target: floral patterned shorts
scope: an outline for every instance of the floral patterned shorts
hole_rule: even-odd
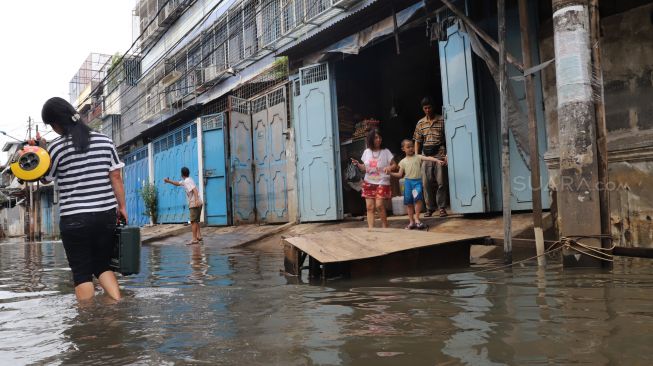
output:
[[[368,199],[366,198],[375,199],[391,199],[391,189],[390,185],[382,185],[372,184],[364,181],[362,187],[362,197]]]

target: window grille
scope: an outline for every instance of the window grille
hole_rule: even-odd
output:
[[[265,47],[271,44],[277,40],[281,33],[281,25],[282,21],[281,12],[281,0],[262,0],[261,7],[262,26],[260,40],[261,47]]]
[[[298,79],[297,78],[294,82],[294,96],[297,97],[300,95],[300,80]]]
[[[272,107],[272,106],[285,102],[285,92],[284,88],[280,88],[268,94],[267,99],[268,97],[268,106]]]
[[[213,115],[200,117],[202,118],[202,130],[205,131],[219,129],[223,128],[225,117],[225,113],[219,113]]]
[[[258,44],[256,18],[256,1],[249,1],[243,5],[243,54],[244,58],[249,58],[255,55],[258,51]]]
[[[266,104],[266,97],[262,96],[251,101],[251,105],[252,113],[257,113],[266,109],[267,105]]]
[[[327,64],[320,64],[310,67],[301,70],[301,85],[307,85],[321,81],[327,80]]]

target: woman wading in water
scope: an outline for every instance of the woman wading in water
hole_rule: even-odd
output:
[[[71,104],[61,98],[56,97],[47,100],[42,109],[42,120],[61,136],[51,142],[48,147],[52,162],[50,169],[43,180],[47,182],[56,181],[59,189],[60,231],[67,258],[72,271],[76,297],[80,302],[94,298],[95,290],[92,276],[96,277],[107,295],[116,300],[121,298],[117,280],[109,265],[112,252],[118,215],[127,220],[124,188],[120,170],[125,165],[119,159],[114,144],[110,138],[102,134],[91,131]],[[40,139],[39,143],[45,145],[45,139]]]

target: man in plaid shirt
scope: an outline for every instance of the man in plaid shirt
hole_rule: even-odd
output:
[[[425,216],[430,217],[438,208],[440,217],[447,217],[446,206],[446,189],[445,174],[447,167],[447,160],[446,143],[444,125],[444,119],[439,115],[435,114],[434,105],[430,98],[424,97],[421,102],[425,117],[419,120],[414,132],[415,150],[418,154],[421,148],[422,155],[435,157],[443,161],[441,164],[425,160],[422,164],[422,176],[424,189],[424,193],[427,210]]]

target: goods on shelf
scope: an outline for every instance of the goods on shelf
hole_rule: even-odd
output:
[[[356,123],[352,137],[353,139],[365,137],[370,130],[374,129],[379,128],[380,121],[375,119],[366,119],[362,121],[357,123]]]

